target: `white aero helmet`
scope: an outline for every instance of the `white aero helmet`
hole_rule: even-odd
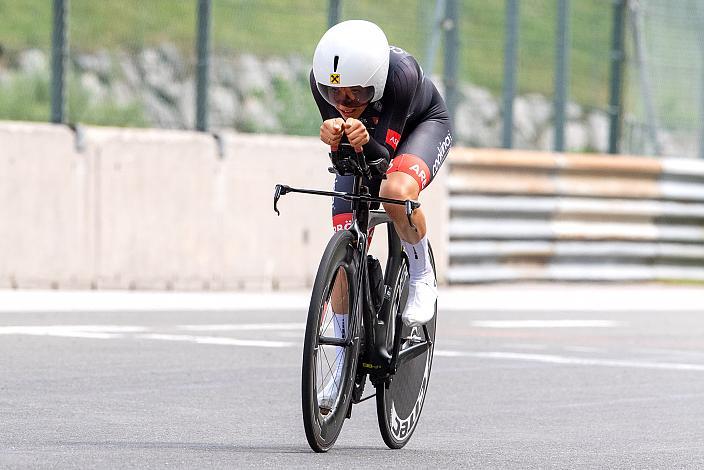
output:
[[[389,67],[389,45],[385,34],[376,24],[362,20],[350,20],[339,23],[328,30],[319,41],[314,54],[313,63],[313,71],[320,93],[332,105],[340,104],[351,107],[361,106],[372,101],[378,101],[383,95]]]

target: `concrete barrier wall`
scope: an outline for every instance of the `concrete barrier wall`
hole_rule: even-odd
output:
[[[76,132],[62,126],[0,122],[0,287],[44,288],[225,289],[271,289],[310,286],[331,230],[329,198],[292,194],[280,199],[281,217],[273,213],[273,188],[276,183],[320,189],[331,188],[334,178],[327,171],[326,147],[315,138],[226,133],[216,137],[193,132],[85,127]],[[619,157],[455,148],[436,180],[421,196],[442,282],[459,283],[516,280],[704,280],[704,161],[668,158]],[[377,231],[372,251],[380,255],[385,242],[384,231]]]
[[[273,187],[277,182],[300,187],[330,189],[335,177],[327,172],[328,162],[325,146],[314,138],[223,133],[218,140],[209,135],[191,132],[83,127],[76,133],[63,126],[4,122],[0,124],[0,287],[179,289],[271,289],[311,286],[324,247],[331,234],[330,199],[305,195],[287,195],[280,201],[281,217],[273,213]],[[446,232],[448,228],[445,177],[441,174],[420,198],[428,215],[431,235],[442,275],[447,265]],[[375,245],[384,243],[383,236],[377,235]]]
[[[0,127],[0,286],[45,287],[60,285],[87,285],[92,279],[92,256],[94,243],[93,220],[93,162],[88,155],[76,152],[74,134],[65,127],[40,124],[4,123]]]

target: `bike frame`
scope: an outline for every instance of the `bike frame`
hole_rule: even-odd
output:
[[[387,203],[403,205],[410,225],[415,228],[411,220],[412,211],[421,206],[417,201],[391,199],[371,196],[362,176],[355,174],[352,193],[303,189],[277,184],[275,188],[274,203],[274,210],[278,214],[277,202],[281,196],[290,193],[298,193],[338,197],[352,202],[352,222],[349,230],[354,236],[360,266],[356,274],[355,285],[357,290],[353,307],[353,312],[361,311],[361,315],[350,315],[350,331],[359,331],[355,322],[361,317],[364,327],[366,345],[362,362],[362,369],[372,377],[372,382],[375,386],[382,380],[387,387],[400,365],[428,351],[432,345],[426,326],[423,325],[426,340],[400,351],[402,322],[398,319],[395,324],[394,338],[392,350],[388,351],[386,334],[388,318],[380,318],[379,314],[385,311],[390,312],[392,298],[385,291],[383,303],[378,313],[372,304],[367,263],[369,229],[381,224],[388,224],[388,247],[389,253],[385,274],[385,284],[388,290],[389,273],[395,272],[396,264],[399,263],[402,250],[400,242],[390,218],[384,211],[372,211],[369,206],[373,203]],[[326,345],[349,346],[355,337],[346,339],[329,337],[319,337],[319,343]]]

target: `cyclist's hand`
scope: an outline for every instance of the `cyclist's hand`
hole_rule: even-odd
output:
[[[337,150],[344,131],[343,130],[345,122],[342,118],[327,119],[323,122],[320,128],[320,137],[321,141],[330,146],[333,150]]]
[[[345,124],[345,133],[347,136],[350,144],[356,149],[360,148],[364,145],[368,143],[370,139],[368,131],[362,122],[353,118],[348,118]]]

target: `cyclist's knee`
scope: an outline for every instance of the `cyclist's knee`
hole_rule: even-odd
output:
[[[389,179],[393,176],[398,177],[399,173],[405,175],[415,182],[416,194],[423,190],[431,182],[431,175],[428,166],[422,158],[417,155],[405,153],[397,156],[393,159],[392,164],[387,173]]]
[[[417,199],[421,189],[415,179],[406,173],[398,171],[388,174],[387,179],[382,182],[380,190],[380,196],[382,197],[394,199]]]

